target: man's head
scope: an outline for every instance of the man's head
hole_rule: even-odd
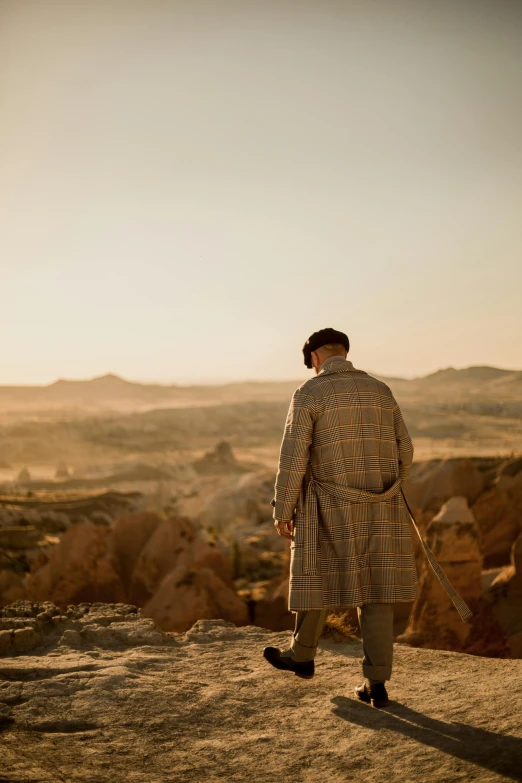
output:
[[[340,356],[345,359],[349,349],[349,340],[347,335],[332,328],[325,328],[311,335],[303,347],[304,363],[309,369],[314,368],[316,375],[320,370],[321,366],[326,359],[332,356]]]

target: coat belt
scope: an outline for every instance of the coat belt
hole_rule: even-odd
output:
[[[380,502],[388,500],[401,492],[410,516],[431,567],[454,604],[462,620],[467,621],[472,615],[471,610],[450,583],[421,533],[403,491],[401,478],[397,479],[391,487],[380,493],[324,482],[311,478],[309,482],[306,494],[304,528],[303,563],[305,575],[318,575],[317,558],[319,543],[319,511],[317,490],[323,490],[325,493],[341,499],[356,502]]]

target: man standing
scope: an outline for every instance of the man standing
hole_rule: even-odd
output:
[[[303,347],[305,365],[317,374],[297,389],[291,401],[284,431],[273,500],[275,525],[279,534],[291,539],[290,579],[288,609],[296,614],[294,631],[289,650],[266,647],[263,656],[274,666],[308,679],[314,675],[314,659],[319,638],[330,609],[337,607],[357,607],[363,645],[362,669],[366,681],[354,689],[358,698],[380,708],[389,704],[385,681],[391,678],[393,647],[393,612],[396,601],[413,601],[418,595],[418,579],[408,516],[400,490],[412,464],[413,447],[399,407],[388,385],[348,362],[349,341],[346,334],[327,327],[313,334]]]

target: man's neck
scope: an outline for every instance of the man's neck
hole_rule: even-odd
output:
[[[321,364],[318,370],[322,370],[327,363],[332,361],[335,360],[339,360],[346,361],[345,357],[341,355],[332,355],[334,356],[327,357]]]

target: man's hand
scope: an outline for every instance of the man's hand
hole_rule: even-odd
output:
[[[273,521],[279,535],[284,537],[290,539],[292,538],[292,534],[294,527],[294,520],[277,520]]]

